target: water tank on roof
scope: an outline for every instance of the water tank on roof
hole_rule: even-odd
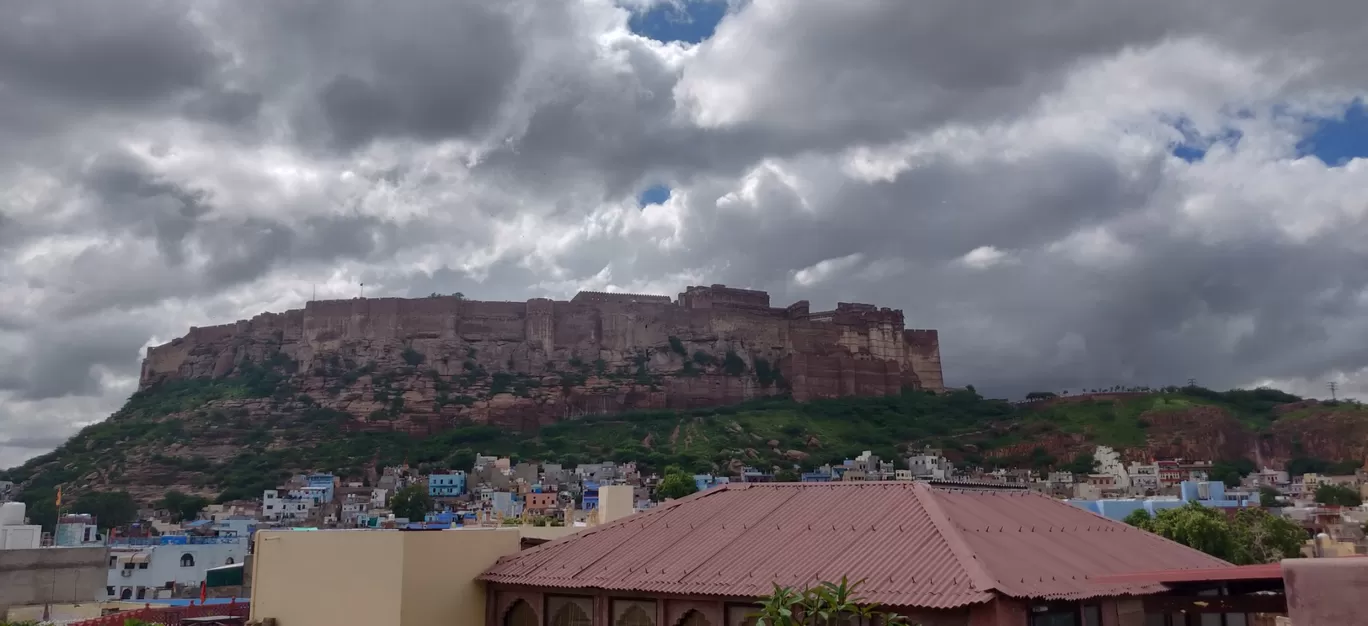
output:
[[[24,525],[26,514],[26,505],[21,502],[7,502],[0,505],[0,526],[15,526]]]

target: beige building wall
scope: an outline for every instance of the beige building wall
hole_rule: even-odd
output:
[[[597,522],[602,525],[633,514],[635,509],[635,501],[634,490],[631,485],[612,485],[599,487],[598,517]]]
[[[261,531],[257,533],[252,588],[252,619],[276,618],[278,626],[371,626],[378,624],[398,626],[444,626],[482,623],[485,613],[483,586],[474,579],[501,556],[518,552],[521,538],[517,529],[463,529],[415,532],[359,530],[353,531]]]
[[[68,547],[0,550],[0,616],[5,615],[11,607],[49,603],[93,603],[104,597],[108,574],[108,547]]]

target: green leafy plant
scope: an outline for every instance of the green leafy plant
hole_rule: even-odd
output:
[[[668,342],[671,350],[682,356],[688,357],[687,351],[681,340],[675,336],[668,336]]]
[[[390,507],[396,517],[406,518],[413,522],[423,520],[432,507],[432,501],[426,490],[420,485],[412,485],[397,492],[391,500]]]
[[[752,616],[756,618],[755,626],[863,626],[876,624],[891,625],[910,625],[906,618],[893,613],[879,611],[868,603],[857,591],[863,580],[852,582],[844,575],[839,582],[826,582],[799,590],[775,584],[772,592],[758,602],[759,610]]]
[[[1314,500],[1318,503],[1324,505],[1335,505],[1349,507],[1355,507],[1362,504],[1362,499],[1357,490],[1347,486],[1326,483],[1322,483],[1317,488],[1314,495]]]
[[[697,484],[692,475],[677,466],[668,466],[665,471],[663,476],[656,489],[656,497],[660,500],[681,498],[697,492]]]
[[[1276,562],[1281,559],[1297,556],[1303,543],[1309,536],[1297,523],[1272,515],[1261,509],[1241,509],[1232,520],[1217,509],[1192,502],[1182,507],[1164,510],[1151,517],[1143,508],[1127,516],[1124,521],[1129,524],[1238,565]]]

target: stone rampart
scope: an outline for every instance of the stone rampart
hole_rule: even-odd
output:
[[[543,378],[545,384],[562,390],[555,398],[544,384],[528,385],[536,401],[531,408],[519,396],[506,407],[496,406],[500,389],[486,389],[489,405],[465,403],[431,410],[481,412],[476,418],[502,415],[518,426],[610,410],[726,404],[787,389],[797,399],[897,393],[905,387],[943,390],[937,331],[904,329],[902,311],[855,303],[840,303],[833,311],[810,314],[807,301],[773,309],[765,292],[714,286],[688,288],[675,303],[665,296],[582,292],[567,302],[540,298],[519,302],[478,301],[449,296],[410,299],[380,298],[309,302],[304,309],[263,315],[232,324],[192,329],[186,336],[149,350],[141,372],[143,389],[165,379],[229,376],[245,363],[287,359],[298,376],[321,376],[321,381],[305,381],[305,387],[335,388],[342,368],[371,363],[378,372],[416,365],[439,381],[459,379],[478,387],[471,375]],[[336,406],[357,415],[397,405],[368,400],[367,382],[350,378],[356,394]],[[575,389],[562,382],[589,374],[620,381]],[[405,407],[425,406],[437,393],[435,389],[405,395]],[[746,365],[744,374],[721,367],[728,353],[735,353]],[[636,381],[637,386],[625,390],[623,381]]]

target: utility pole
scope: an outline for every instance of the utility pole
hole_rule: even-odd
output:
[[[1337,382],[1331,380],[1327,385],[1327,386],[1332,395],[1332,400],[1337,400]]]
[[[1197,385],[1197,380],[1194,378],[1190,377],[1187,381],[1187,386],[1190,387],[1196,387]]]

